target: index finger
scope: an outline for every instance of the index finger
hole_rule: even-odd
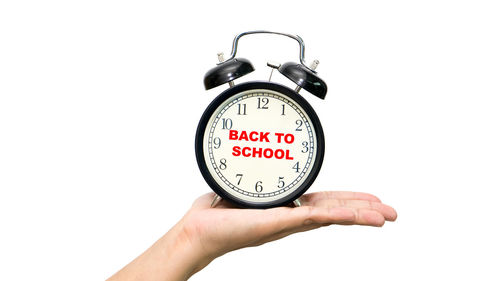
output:
[[[379,198],[371,194],[367,193],[360,192],[344,191],[321,191],[323,192],[318,192],[307,194],[300,197],[301,201],[306,204],[312,204],[318,201],[327,199],[348,200],[362,200],[374,202],[382,202]]]

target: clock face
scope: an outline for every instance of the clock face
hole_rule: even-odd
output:
[[[309,104],[295,92],[288,88],[274,83],[254,82],[239,85],[229,89],[218,97],[209,107],[202,118],[198,129],[196,150],[198,163],[207,182],[220,196],[240,205],[251,207],[268,207],[282,205],[292,201],[303,193],[310,185],[318,173],[323,157],[324,140],[319,120]]]

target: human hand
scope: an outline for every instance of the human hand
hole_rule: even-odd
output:
[[[300,198],[302,207],[282,207],[267,209],[239,209],[222,200],[215,208],[210,208],[214,193],[206,194],[198,198],[183,218],[169,231],[145,252],[113,276],[108,280],[185,280],[206,266],[214,259],[228,252],[245,247],[256,246],[285,237],[296,232],[306,231],[333,224],[354,225],[382,226],[386,221],[395,221],[397,214],[393,208],[384,204],[376,197],[371,194],[339,191],[313,193],[304,195]]]
[[[391,207],[382,203],[379,199],[371,194],[341,191],[332,191],[314,193],[303,195],[300,199],[302,203],[302,207],[283,207],[268,209],[241,209],[235,208],[224,200],[214,208],[210,207],[214,194],[210,193],[202,196],[195,201],[191,209],[181,221],[185,233],[192,244],[197,245],[205,254],[205,263],[208,264],[211,260],[228,252],[245,247],[256,246],[285,237],[296,232],[306,231],[333,224],[352,225],[382,226],[386,220],[393,221],[397,218],[396,211]]]

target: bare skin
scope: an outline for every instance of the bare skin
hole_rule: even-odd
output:
[[[199,197],[194,203],[192,207],[179,222],[145,252],[107,280],[154,280],[169,281],[186,280],[209,264],[214,259],[228,252],[247,247],[258,246],[268,242],[280,239],[294,233],[306,231],[333,224],[350,225],[362,225],[380,227],[387,221],[395,221],[397,216],[396,211],[391,207],[382,203],[378,198],[371,194],[345,191],[332,191],[307,194],[301,197],[302,206],[297,208],[289,207],[282,207],[263,210],[247,209],[238,209],[223,201],[214,208],[210,207],[214,194],[210,193]]]

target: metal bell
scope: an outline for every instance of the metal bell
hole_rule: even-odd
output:
[[[234,58],[229,60],[222,63],[211,69],[205,74],[204,81],[205,89],[208,90],[232,81],[254,71],[254,67],[252,65],[249,60],[242,58]]]

